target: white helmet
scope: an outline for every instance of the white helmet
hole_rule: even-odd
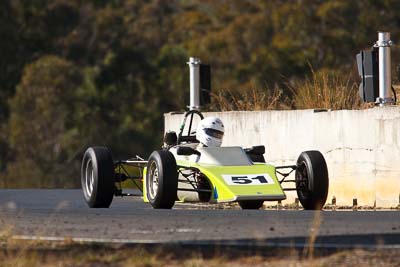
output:
[[[196,138],[199,142],[208,147],[219,147],[221,146],[224,133],[224,126],[222,122],[219,118],[215,117],[207,117],[200,121],[196,131]]]

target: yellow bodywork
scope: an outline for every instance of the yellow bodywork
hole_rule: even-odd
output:
[[[284,200],[286,197],[278,180],[275,173],[275,167],[264,163],[245,166],[221,166],[198,164],[192,164],[188,165],[188,162],[179,161],[176,163],[180,166],[195,168],[197,169],[207,177],[212,187],[212,196],[210,202],[214,203],[219,202],[230,202],[244,200]],[[268,176],[268,183],[264,184],[240,184],[228,183],[224,177],[236,176],[240,177],[253,176],[251,179],[256,179],[257,175],[261,175]],[[145,202],[148,202],[146,191],[146,167],[143,172],[143,198]]]

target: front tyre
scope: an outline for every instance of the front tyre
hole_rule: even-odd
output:
[[[83,157],[81,169],[81,184],[84,195],[84,199],[90,208],[109,208],[113,198],[115,185],[114,180],[114,165],[111,153],[107,147],[89,147],[86,151]]]
[[[318,151],[307,151],[301,153],[297,161],[297,167],[295,177],[297,194],[300,202],[305,210],[318,210],[322,209],[326,201],[328,193],[329,183],[327,164],[322,154]]]
[[[178,179],[177,165],[173,154],[168,151],[159,150],[161,151],[155,151],[150,155],[147,166],[146,181],[146,189],[147,197],[151,205],[156,209],[171,209],[173,206],[177,197]]]

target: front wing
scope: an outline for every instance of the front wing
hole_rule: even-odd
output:
[[[203,174],[207,176],[212,186],[212,195],[211,202],[226,202],[250,200],[284,200],[286,197],[278,180],[275,173],[275,167],[265,164],[253,164],[255,165],[243,166],[204,166],[200,165],[196,166]]]
[[[212,193],[210,203],[242,201],[251,200],[282,200],[286,198],[280,183],[276,176],[276,171],[275,167],[264,163],[256,163],[252,165],[244,166],[221,166],[202,164],[195,164],[182,161],[177,161],[178,168],[183,169],[187,168],[196,169],[201,173],[206,176],[211,186]],[[135,187],[139,189],[143,192],[144,201],[148,203],[146,191],[146,172],[145,161],[135,162],[125,161],[116,166],[116,173],[129,173],[130,178],[116,187],[119,188]],[[140,166],[136,165],[140,163]]]

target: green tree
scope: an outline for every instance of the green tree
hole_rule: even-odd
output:
[[[22,80],[10,104],[11,115],[10,120],[10,142],[14,155],[15,162],[9,165],[7,171],[7,179],[20,183],[26,186],[43,187],[61,187],[65,185],[77,185],[76,181],[64,179],[76,176],[76,168],[70,165],[72,161],[70,157],[80,147],[79,136],[73,121],[73,114],[77,112],[74,108],[76,90],[80,85],[82,81],[78,68],[72,63],[54,56],[45,56],[30,64],[24,70]]]
[[[184,110],[188,102],[188,69],[186,62],[190,55],[212,65],[212,85],[215,95],[245,96],[247,92],[257,92],[262,96],[283,99],[289,104],[294,99],[293,86],[308,88],[315,72],[331,77],[331,73],[350,73],[355,71],[355,54],[361,49],[369,48],[376,39],[377,30],[390,31],[395,42],[400,34],[400,2],[395,0],[374,1],[316,0],[286,1],[282,0],[260,1],[246,0],[214,1],[174,0],[170,1],[104,0],[52,0],[20,1],[5,0],[0,3],[0,110],[0,174],[6,174],[8,181],[21,181],[15,177],[40,177],[40,180],[30,179],[30,186],[77,185],[79,157],[88,145],[109,145],[117,159],[139,154],[145,156],[161,145],[164,112]],[[393,47],[392,60],[394,69],[399,64],[400,54],[397,48]]]

